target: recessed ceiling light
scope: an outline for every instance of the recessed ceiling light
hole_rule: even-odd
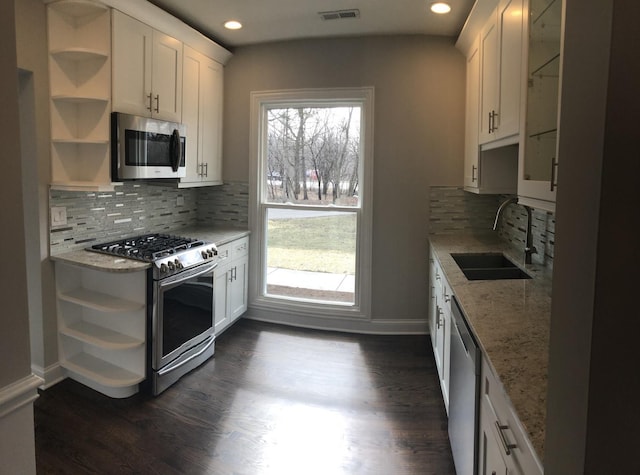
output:
[[[224,27],[228,29],[235,30],[240,29],[242,28],[242,24],[238,21],[234,20],[229,20],[224,23]]]
[[[431,11],[438,14],[445,14],[450,12],[451,8],[449,4],[442,2],[438,2],[436,3],[432,3],[430,7]]]

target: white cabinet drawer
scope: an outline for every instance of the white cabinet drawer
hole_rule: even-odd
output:
[[[248,255],[249,245],[249,237],[244,237],[222,245],[217,246],[218,252],[218,256],[221,261],[226,260],[234,260]]]
[[[503,458],[509,468],[508,474],[542,475],[542,469],[524,429],[513,408],[504,388],[491,369],[484,356],[482,367],[481,379],[480,407],[482,426],[490,427],[500,442]]]
[[[249,241],[249,237],[245,237],[240,239],[233,242],[232,245],[232,259],[236,259],[248,255]]]

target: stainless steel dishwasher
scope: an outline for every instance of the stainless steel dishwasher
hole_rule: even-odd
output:
[[[449,419],[448,431],[457,475],[475,475],[478,456],[478,450],[477,437],[481,354],[457,301],[454,295],[452,299],[452,314],[450,360]]]

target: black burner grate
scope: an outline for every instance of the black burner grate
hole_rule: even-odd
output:
[[[183,250],[204,245],[203,241],[195,239],[165,234],[156,233],[143,235],[91,246],[90,250],[112,255],[117,255],[129,258],[150,262],[163,257],[169,256]]]

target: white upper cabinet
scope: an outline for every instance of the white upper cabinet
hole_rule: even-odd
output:
[[[180,41],[154,30],[153,34],[152,75],[152,108],[151,115],[155,118],[177,122],[181,122],[182,77],[183,46]]]
[[[557,144],[558,104],[560,88],[562,4],[561,0],[529,0],[530,15],[527,30],[528,41],[527,56],[527,74],[526,93],[526,106],[522,119],[526,124],[526,130],[522,138],[520,149],[518,192],[520,202],[538,208],[554,212],[558,167]]]
[[[465,146],[464,175],[464,188],[478,189],[479,184],[478,156],[479,108],[479,90],[480,68],[480,59],[479,42],[476,40],[466,58],[466,81]]]
[[[489,53],[495,53],[496,25],[494,22],[489,28],[485,28],[481,34],[475,38],[467,54],[466,77],[465,149],[464,174],[464,190],[480,194],[515,194],[517,190],[517,177],[518,149],[517,145],[505,145],[481,150],[479,145],[480,115],[480,88],[481,58],[485,49]],[[483,99],[491,95],[496,96],[491,88],[483,95]],[[494,55],[487,63],[494,62],[498,56]],[[484,47],[481,52],[481,43]]]
[[[223,86],[223,67],[217,62],[185,45],[184,50],[183,75],[182,120],[187,127],[187,138],[188,142],[186,159],[187,175],[180,180],[180,187],[217,185],[222,183],[222,108]]]
[[[483,144],[508,137],[514,137],[512,141],[504,143],[517,143],[520,129],[520,112],[522,71],[523,0],[501,0],[480,32],[480,47],[481,57],[479,143]]]
[[[179,40],[155,30],[149,26],[117,10],[113,10],[113,81],[112,110],[181,123],[182,105],[182,62],[183,46]]]

